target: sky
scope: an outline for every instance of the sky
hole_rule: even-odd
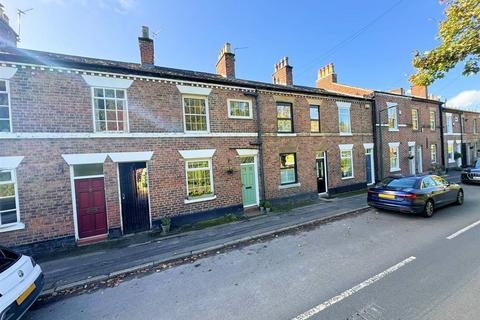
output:
[[[444,19],[444,6],[437,0],[345,0],[341,1],[321,0],[311,1],[227,0],[58,0],[0,0],[4,5],[12,27],[17,30],[17,9],[33,9],[21,18],[20,47],[45,51],[132,62],[139,62],[138,38],[142,25],[149,26],[151,32],[155,32],[155,65],[214,73],[218,54],[224,42],[230,42],[236,53],[236,78],[271,82],[274,65],[284,56],[288,56],[293,69],[294,84],[314,86],[319,68],[329,63],[334,63],[339,83],[380,90],[387,90],[401,87],[409,89],[408,76],[414,72],[411,62],[415,50],[423,52],[438,46],[438,23]],[[480,108],[480,75],[465,77],[461,75],[462,62],[443,79],[430,86],[429,92],[438,96],[452,106]]]

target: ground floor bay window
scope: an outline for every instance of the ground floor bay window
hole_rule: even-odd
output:
[[[20,221],[20,217],[18,191],[16,169],[24,158],[21,156],[15,156],[11,157],[0,157],[0,232],[15,230],[24,228],[24,225]]]
[[[353,147],[352,143],[347,145],[340,145],[340,154],[341,174],[341,178],[344,179],[349,179],[354,177],[353,156]]]

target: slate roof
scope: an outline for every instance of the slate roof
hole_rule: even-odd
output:
[[[368,100],[363,98],[332,92],[322,89],[311,87],[294,85],[288,86],[248,80],[238,79],[228,79],[216,74],[210,73],[187,70],[156,66],[148,66],[137,63],[133,63],[101,59],[62,54],[18,48],[0,49],[0,61],[5,61],[13,63],[23,63],[40,65],[88,70],[96,72],[102,72],[163,78],[192,81],[200,81],[205,83],[238,86],[283,92],[310,94],[317,94],[347,99]]]

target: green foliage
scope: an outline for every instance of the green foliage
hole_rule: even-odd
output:
[[[170,225],[171,221],[171,218],[167,217],[163,217],[165,218],[161,218],[161,225],[168,226],[166,225]]]
[[[454,155],[454,159],[456,160],[462,158],[462,154],[458,152],[455,152]]]
[[[264,206],[266,208],[271,208],[271,204],[270,201],[265,201]]]
[[[462,74],[466,76],[475,74],[480,71],[480,0],[446,0],[440,2],[446,4],[446,20],[442,21],[439,26],[439,33],[438,38],[441,43],[438,47],[428,52],[421,54],[418,51],[413,58],[413,65],[417,70],[416,74],[412,75],[408,80],[417,85],[429,85],[436,80],[444,77],[446,72],[453,68],[460,62],[466,60]]]

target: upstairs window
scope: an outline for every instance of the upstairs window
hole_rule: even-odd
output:
[[[0,173],[0,229],[5,226],[17,223],[19,222],[18,195],[16,180],[15,170],[1,170]]]
[[[95,123],[95,132],[124,132],[128,131],[127,126],[127,106],[126,91],[123,89],[93,88],[94,109]]]
[[[279,103],[281,102],[277,103],[277,131],[280,133],[291,133],[294,131],[293,126],[293,119],[292,104],[288,103]]]
[[[252,105],[250,101],[246,100],[228,99],[227,104],[228,102],[228,114],[229,118],[246,119],[252,119],[253,115],[252,114]]]
[[[432,131],[436,130],[436,112],[434,111],[430,111],[430,118],[429,120],[430,124],[430,128]]]
[[[296,159],[296,155],[295,153],[292,153],[288,154],[280,154],[280,179],[281,185],[292,184],[297,182],[297,174]]]
[[[0,80],[0,132],[12,132],[11,123],[10,99],[9,94],[9,82],[5,80]]]
[[[185,131],[190,132],[207,133],[210,131],[209,124],[208,106],[208,102],[206,97],[193,96],[184,96],[183,99],[185,123]]]
[[[418,125],[419,121],[418,116],[418,111],[417,109],[413,109],[411,110],[412,114],[412,128],[413,130],[417,130],[419,129]]]
[[[447,133],[453,133],[453,121],[452,114],[450,113],[446,113],[447,130]]]
[[[388,126],[389,130],[397,130],[398,128],[397,108],[398,107],[390,107],[387,109],[388,119]]]
[[[320,132],[320,123],[319,106],[317,105],[311,105],[310,108],[310,126],[311,132]]]
[[[338,108],[339,126],[339,130],[340,134],[350,135],[352,133],[351,129],[350,108],[349,106],[339,106]]]

